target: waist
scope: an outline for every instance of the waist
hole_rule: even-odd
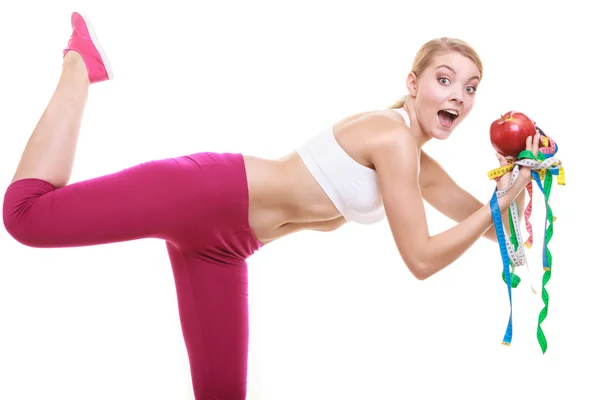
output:
[[[250,225],[261,242],[266,243],[295,231],[307,229],[323,230],[323,227],[332,225],[332,221],[336,220],[336,225],[340,225],[341,214],[316,181],[296,152],[292,152],[281,159],[269,160],[251,156],[244,156],[247,172],[250,202],[249,211]]]
[[[251,207],[256,206],[268,210],[272,213],[278,215],[278,219],[281,224],[296,222],[305,222],[327,220],[338,217],[341,215],[327,195],[313,177],[297,153],[293,152],[278,160],[267,160],[245,155],[246,166],[248,173],[248,177]]]

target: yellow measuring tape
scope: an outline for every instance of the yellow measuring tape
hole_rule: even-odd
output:
[[[531,224],[529,220],[532,209],[533,181],[535,181],[544,195],[546,206],[546,215],[543,254],[542,258],[544,273],[542,281],[542,299],[545,305],[539,314],[537,334],[538,341],[544,353],[547,349],[547,342],[540,325],[547,316],[549,295],[545,287],[551,277],[552,257],[548,248],[548,244],[553,234],[553,224],[556,219],[549,205],[549,198],[554,175],[557,175],[557,185],[565,185],[565,174],[561,161],[555,157],[558,147],[555,142],[544,133],[540,128],[536,126],[536,130],[540,135],[542,146],[536,156],[528,151],[521,152],[516,160],[510,159],[508,165],[499,167],[488,172],[488,179],[497,180],[505,174],[511,173],[509,188],[495,191],[491,203],[493,218],[504,267],[502,277],[507,285],[511,311],[508,325],[502,344],[510,345],[512,338],[512,294],[511,289],[518,286],[520,279],[514,272],[515,267],[526,265],[529,269],[523,248],[531,248],[533,237]],[[524,212],[525,221],[529,238],[523,243],[518,216],[518,209],[516,201],[511,202],[509,210],[510,237],[506,238],[504,234],[504,228],[497,201],[515,182],[521,166],[531,168],[532,180],[526,187],[529,195],[529,203]],[[532,292],[537,293],[534,289],[531,284]]]

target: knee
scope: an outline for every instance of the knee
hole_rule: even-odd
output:
[[[43,247],[43,241],[40,235],[41,230],[39,224],[33,218],[32,214],[36,200],[43,194],[33,190],[19,181],[10,185],[5,193],[4,197],[2,215],[3,225],[8,234],[19,243],[31,247]]]
[[[42,247],[41,244],[37,242],[31,234],[23,225],[16,222],[14,218],[9,218],[7,219],[5,214],[4,219],[4,225],[5,229],[10,236],[19,243],[26,246],[31,247]]]
[[[20,218],[20,214],[16,208],[15,205],[5,200],[3,206],[3,224],[5,229],[10,236],[18,242],[24,245],[32,247],[36,247],[33,238],[31,227],[25,220],[25,218]]]
[[[18,227],[18,213],[19,207],[18,205],[22,203],[15,194],[11,192],[12,184],[6,191],[4,196],[2,217],[4,227],[9,234],[11,236],[15,239],[20,242],[20,235]]]

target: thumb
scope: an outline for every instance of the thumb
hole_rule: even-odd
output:
[[[498,153],[496,153],[496,156],[498,160],[499,161],[501,166],[504,166],[508,164],[508,162],[505,157]]]

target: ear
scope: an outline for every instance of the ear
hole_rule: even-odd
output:
[[[416,97],[417,93],[418,84],[416,75],[412,72],[410,72],[407,77],[406,82],[407,89],[410,96],[412,97]]]

